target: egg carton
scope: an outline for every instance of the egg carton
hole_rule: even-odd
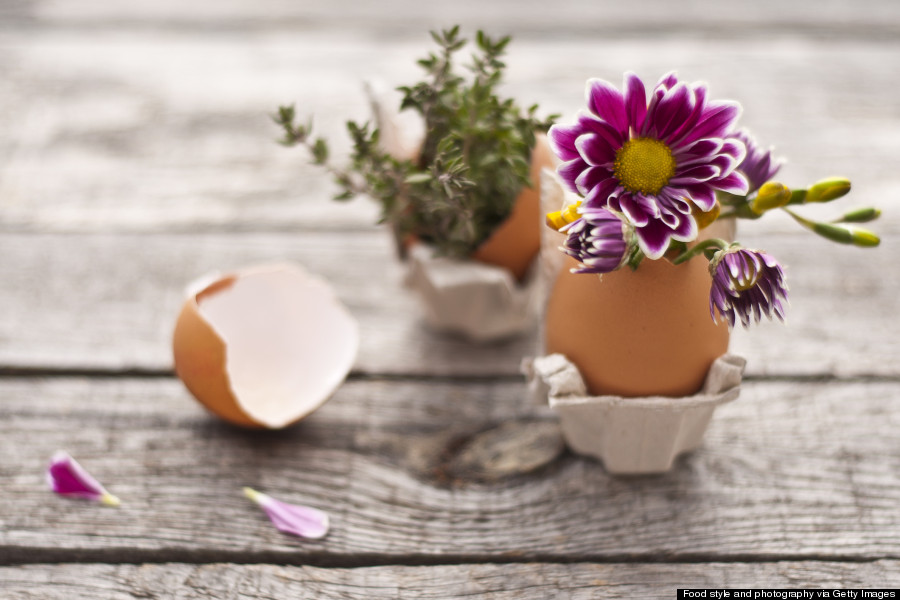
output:
[[[405,285],[417,293],[426,323],[434,330],[460,335],[474,342],[488,342],[514,336],[534,327],[541,308],[540,280],[533,272],[528,274],[522,283],[518,283],[509,270],[471,260],[460,260],[437,256],[429,245],[418,243],[409,248],[406,263]]]
[[[523,361],[523,370],[529,381],[529,388],[536,400],[547,404],[559,414],[563,433],[568,445],[574,452],[600,459],[609,473],[621,475],[653,474],[669,471],[678,455],[699,447],[716,407],[737,399],[746,359],[728,353],[714,361],[699,392],[693,396],[676,398],[658,396],[630,398],[615,396],[589,396],[584,381],[576,366],[559,353]]]

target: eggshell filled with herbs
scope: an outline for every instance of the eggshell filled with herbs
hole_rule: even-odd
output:
[[[251,268],[212,279],[189,294],[176,323],[173,339],[174,362],[176,373],[196,399],[210,411],[228,422],[245,427],[278,429],[299,421],[321,406],[343,382],[354,363],[359,344],[358,324],[326,282],[295,265],[277,265]]]
[[[540,173],[544,167],[553,168],[557,164],[544,135],[538,135],[531,156],[530,176],[531,186],[524,187],[516,199],[509,217],[499,225],[489,237],[472,253],[472,258],[481,262],[507,268],[519,282],[523,281],[528,273],[533,262],[540,250],[543,219],[540,202]]]

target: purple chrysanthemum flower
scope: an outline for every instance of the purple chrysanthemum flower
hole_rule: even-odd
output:
[[[562,251],[582,263],[583,267],[572,271],[576,273],[606,273],[616,270],[621,266],[628,247],[625,237],[625,226],[621,218],[608,209],[602,208],[583,208],[579,219],[565,226],[561,231],[567,235]]]
[[[120,502],[118,498],[110,493],[76,461],[67,453],[59,450],[51,459],[47,472],[47,480],[49,485],[54,492],[60,495],[97,501],[109,506],[118,506]]]
[[[644,254],[655,259],[664,254],[671,240],[690,241],[696,238],[698,227],[691,213],[693,205],[705,212],[715,207],[717,190],[746,195],[748,184],[744,176],[734,169],[744,160],[746,149],[741,141],[733,137],[733,129],[740,112],[740,105],[729,101],[709,101],[705,84],[679,82],[673,72],[664,76],[648,95],[643,83],[634,73],[626,73],[623,93],[607,82],[597,79],[588,80],[586,93],[589,112],[580,113],[574,125],[551,127],[549,134],[553,148],[563,162],[557,171],[570,188],[584,196],[586,207],[607,207],[624,214],[634,226],[637,240]]]
[[[745,128],[735,132],[734,137],[743,142],[747,150],[745,158],[737,168],[747,178],[749,185],[748,194],[757,190],[764,184],[773,179],[784,163],[783,159],[773,159],[772,149],[763,150]]]
[[[286,503],[246,486],[243,490],[246,496],[262,507],[275,527],[282,532],[304,538],[317,539],[324,537],[329,531],[329,518],[327,513],[314,508]]]
[[[759,322],[763,314],[771,320],[773,313],[783,322],[785,304],[787,303],[788,289],[786,285],[783,269],[773,257],[764,252],[736,247],[732,247],[718,253],[709,264],[713,279],[710,295],[710,310],[713,320],[717,320],[716,311],[734,328],[738,316],[746,329],[752,321]]]

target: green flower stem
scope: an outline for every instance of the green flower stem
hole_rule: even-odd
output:
[[[675,265],[681,264],[702,253],[709,249],[714,248],[721,250],[727,249],[730,245],[728,242],[717,238],[712,238],[699,243],[692,248],[684,252],[672,261]]]
[[[759,219],[762,215],[761,213],[757,213],[753,211],[750,204],[745,199],[744,203],[733,205],[731,209],[723,211],[719,216],[718,219],[729,218],[737,218],[754,220]]]

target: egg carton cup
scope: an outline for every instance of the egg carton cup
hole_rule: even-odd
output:
[[[520,285],[507,269],[478,262],[435,256],[433,248],[423,244],[416,244],[408,250],[405,285],[416,292],[420,300],[426,323],[434,330],[460,335],[472,341],[488,342],[510,337],[530,329],[535,325],[540,308],[539,278],[530,273]]]
[[[714,361],[699,392],[693,396],[676,398],[655,396],[651,397],[626,398],[617,396],[589,396],[584,382],[576,366],[559,353],[523,361],[523,370],[528,378],[530,391],[537,401],[545,402],[558,413],[565,440],[574,452],[600,459],[609,473],[621,475],[653,474],[669,471],[678,455],[699,447],[716,407],[737,399],[746,359],[728,353]]]

